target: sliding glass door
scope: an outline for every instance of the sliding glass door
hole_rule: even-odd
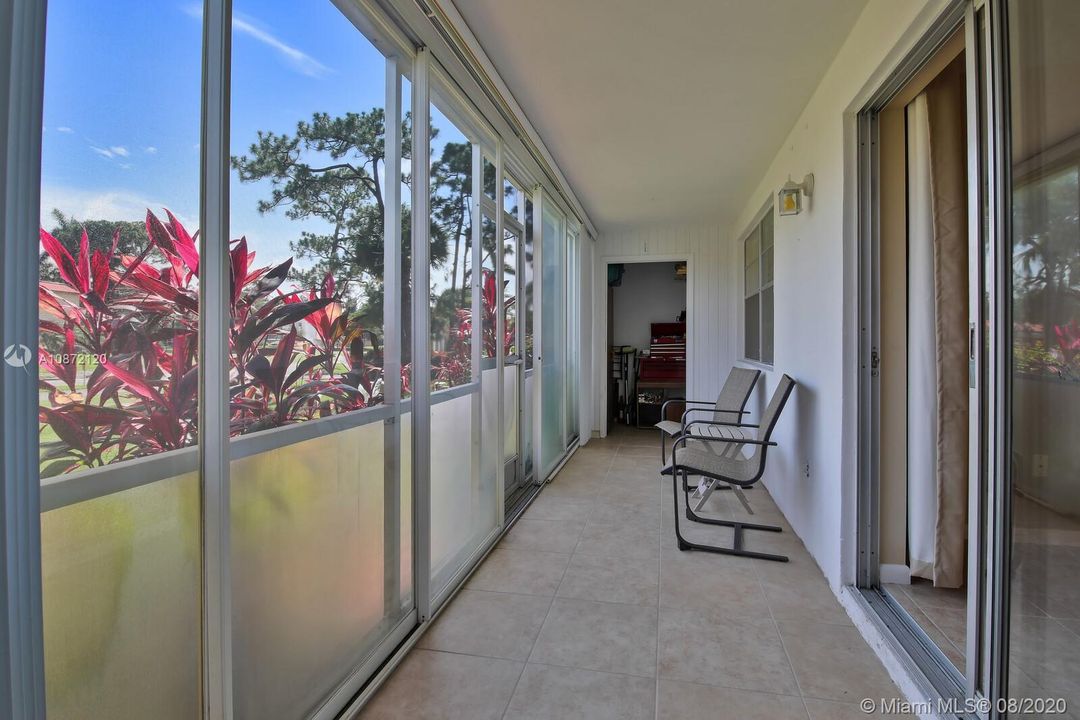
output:
[[[999,667],[1007,677],[1007,697],[1055,699],[1043,712],[1050,714],[1067,705],[1071,713],[1080,706],[1080,448],[1075,440],[1080,433],[1080,129],[1080,94],[1075,83],[1080,69],[1080,49],[1075,41],[1080,21],[1080,7],[1073,3],[1010,0],[1007,4],[1009,114],[1001,120],[1009,126],[1010,152],[1002,158],[1009,180],[1004,218],[1008,286],[1000,300],[1007,305],[1011,342],[1007,348],[1005,437],[1008,461],[1001,500],[1002,568],[1008,634],[1001,642],[1008,650]]]
[[[1080,64],[1073,31],[1080,23],[1080,13],[1072,4],[1041,1],[991,0],[971,5],[955,4],[912,55],[925,54],[910,76],[887,85],[860,118],[860,132],[876,149],[864,151],[860,172],[868,201],[862,208],[864,246],[861,287],[863,294],[862,396],[860,585],[872,607],[890,621],[898,641],[942,695],[983,700],[977,707],[981,716],[1061,715],[1080,703],[1080,587],[1075,580],[1080,570],[1080,458],[1076,453],[1080,375],[1080,107],[1074,80]],[[910,292],[921,254],[916,242],[923,226],[929,239],[928,282],[939,302],[930,306],[929,363],[934,394],[904,435],[908,453],[897,460],[889,445],[896,396],[890,383],[899,362],[906,359],[909,403],[919,323],[904,324],[906,358],[890,355],[890,292],[891,263],[906,261],[907,312],[920,295]],[[905,461],[910,485],[914,464],[910,443],[922,433],[934,441],[933,462],[916,473],[934,480],[929,544],[890,555],[892,533],[885,510],[897,507],[887,481]],[[907,251],[898,256],[889,248],[890,166],[888,102],[930,71],[926,94],[912,98],[899,134],[909,151],[899,157],[908,181],[898,187]],[[967,247],[957,249],[969,271],[943,287],[945,242],[961,221],[941,223],[943,194],[962,177],[963,191],[947,209],[966,207]],[[943,135],[944,81],[952,73],[964,73],[963,111],[950,113],[963,135]],[[944,478],[950,461],[963,458],[967,478],[965,503],[951,505]],[[966,297],[966,336],[944,348],[943,317]],[[957,371],[965,405],[942,406],[945,372]],[[966,150],[963,165],[943,176],[943,157],[962,137]],[[950,444],[942,429],[952,419],[966,427],[966,444]],[[911,207],[921,198],[920,172],[930,179],[923,224]],[[925,167],[917,151],[921,136],[933,152],[934,162]],[[918,504],[907,494],[907,529]],[[893,557],[905,563],[911,577],[900,578]],[[942,304],[943,292],[959,292],[956,302]],[[939,59],[951,49],[964,63]],[[948,537],[965,540],[949,550]],[[930,563],[917,569],[925,551]],[[942,364],[950,355],[963,361]],[[924,571],[930,582],[915,582]]]

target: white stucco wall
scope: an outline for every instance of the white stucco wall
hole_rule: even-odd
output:
[[[740,291],[741,251],[737,243],[764,202],[790,177],[800,179],[809,172],[815,175],[814,197],[801,215],[775,219],[775,364],[765,377],[765,392],[771,394],[780,373],[788,373],[800,383],[774,435],[780,446],[770,456],[764,482],[834,587],[853,579],[856,462],[857,366],[855,242],[856,198],[855,114],[946,5],[939,0],[871,0],[781,148],[755,188],[749,191],[743,209],[725,233],[734,250],[728,253],[738,260],[726,268],[722,306],[736,322],[741,311]]]

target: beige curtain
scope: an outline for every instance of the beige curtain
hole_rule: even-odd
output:
[[[926,87],[930,142],[931,199],[934,233],[934,292],[937,378],[936,451],[937,511],[935,525],[933,580],[935,586],[955,588],[964,585],[966,563],[968,476],[968,258],[966,157],[966,114],[964,64],[962,54]]]

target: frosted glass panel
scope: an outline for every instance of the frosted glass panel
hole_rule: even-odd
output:
[[[495,528],[497,520],[495,487],[493,481],[482,482],[477,468],[479,447],[473,447],[475,393],[434,404],[431,409],[431,549],[432,594],[437,595]]]
[[[504,461],[508,461],[515,457],[518,453],[518,373],[521,369],[517,366],[509,366],[504,369]]]
[[[563,402],[566,346],[564,269],[565,253],[564,219],[546,208],[543,213],[542,234],[541,351],[542,363],[541,404],[542,416],[541,439],[541,470],[544,475],[551,471],[565,451],[563,427]]]
[[[524,393],[522,399],[523,406],[521,415],[522,423],[522,454],[525,465],[525,475],[526,477],[533,471],[533,451],[534,447],[533,436],[534,417],[533,413],[534,403],[533,397],[534,387],[534,369],[525,372],[524,387]]]
[[[399,419],[400,429],[400,480],[402,513],[400,519],[399,546],[401,551],[399,575],[401,600],[403,607],[411,608],[415,606],[413,595],[413,565],[412,536],[413,532],[412,499],[413,478],[412,473],[412,413],[408,412],[401,415]]]
[[[480,438],[482,478],[484,487],[496,487],[496,481],[502,479],[502,465],[499,444],[504,436],[499,414],[499,376],[497,368],[491,367],[481,372],[481,385],[482,409]]]
[[[89,718],[144,718],[188,720],[200,715],[200,641],[201,637],[199,491],[198,475],[191,473],[44,513],[41,519],[43,603],[47,702],[49,720],[85,720]]]
[[[405,614],[397,592],[402,564],[398,558],[399,524],[385,525],[384,423],[377,422],[232,461],[232,536],[234,691],[237,718],[282,719],[307,716],[365,659],[390,628]],[[402,516],[410,514],[402,497]]]

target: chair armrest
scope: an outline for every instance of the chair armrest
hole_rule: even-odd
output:
[[[750,444],[764,446],[776,446],[779,444],[774,441],[768,441],[756,439],[741,439],[719,438],[708,436],[691,436],[685,433],[677,438],[673,444],[672,449],[673,454],[681,442],[684,447],[687,440],[702,440],[712,442],[718,442],[734,444]]]
[[[752,428],[756,429],[760,426],[756,424],[749,423],[729,422],[709,420],[694,420],[684,424],[684,431],[694,425],[705,425],[731,427],[746,428]]]
[[[683,414],[681,424],[685,425],[688,417],[691,413],[714,412],[719,412],[737,414],[741,417],[742,415],[749,414],[749,411],[743,410],[715,410],[715,403],[713,407],[705,408],[688,408]],[[721,421],[713,421],[718,423]]]

